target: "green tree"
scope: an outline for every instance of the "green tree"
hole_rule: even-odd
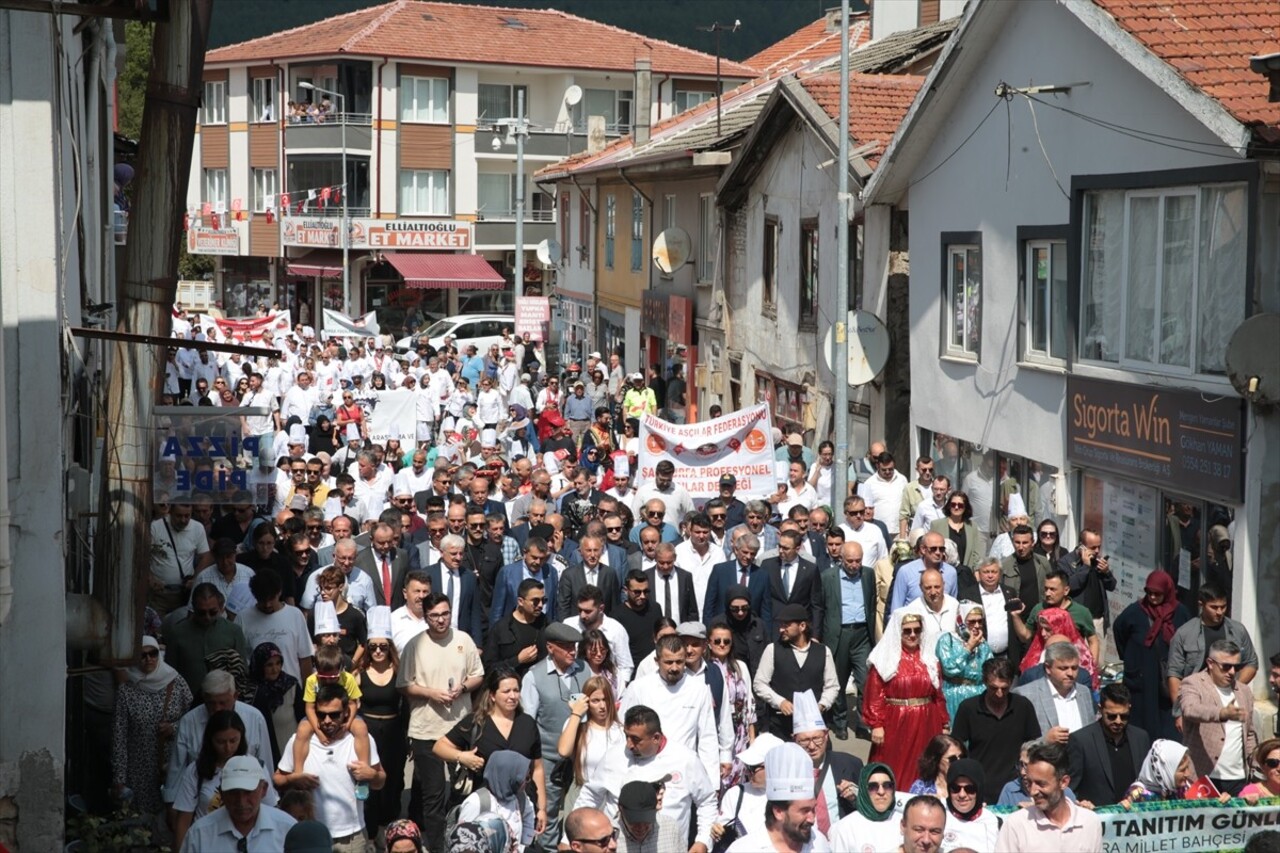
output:
[[[178,265],[179,279],[185,281],[202,280],[214,273],[214,258],[206,255],[191,255],[187,250],[185,237],[181,243]]]
[[[151,63],[153,30],[154,24],[127,20],[125,25],[126,39],[124,67],[117,79],[118,129],[123,136],[135,140],[140,137],[147,84]]]

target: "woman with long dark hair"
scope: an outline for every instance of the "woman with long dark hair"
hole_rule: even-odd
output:
[[[199,754],[182,772],[172,807],[175,814],[175,849],[180,848],[192,822],[223,806],[220,790],[222,768],[230,758],[247,754],[247,737],[243,721],[236,711],[226,710],[214,712],[207,722]],[[278,798],[274,787],[268,783],[264,803],[274,806]],[[264,768],[262,780],[267,782],[267,775]]]
[[[592,677],[602,677],[608,680],[616,696],[620,695],[622,685],[618,684],[617,666],[608,639],[600,629],[589,629],[584,631],[579,645],[578,658],[586,663]]]
[[[1051,519],[1045,519],[1037,525],[1036,542],[1033,548],[1033,552],[1042,554],[1047,557],[1051,566],[1056,566],[1058,562],[1069,553],[1062,543],[1061,531],[1057,523]]]
[[[964,745],[949,735],[939,734],[931,738],[917,760],[916,765],[917,777],[910,786],[909,791],[912,795],[925,794],[933,794],[944,800],[947,795],[947,775],[952,762],[968,755]]]
[[[976,524],[972,522],[973,511],[969,496],[963,491],[955,491],[948,498],[945,511],[945,516],[931,523],[930,529],[946,537],[955,544],[961,565],[975,568],[980,565],[983,557],[983,538]]]
[[[407,717],[400,692],[395,688],[400,659],[392,639],[390,609],[385,606],[374,606],[367,613],[368,637],[355,676],[362,695],[360,711],[385,767],[399,769],[404,767],[407,756]],[[365,806],[365,824],[375,837],[382,827],[390,825],[399,817],[404,781],[403,772],[388,772],[386,784],[380,791],[371,791]]]

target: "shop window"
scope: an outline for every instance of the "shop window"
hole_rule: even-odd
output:
[[[1219,374],[1225,372],[1225,352],[1230,335],[1244,319],[1247,287],[1247,245],[1250,220],[1247,189],[1245,184],[1219,184],[1203,186],[1141,190],[1088,191],[1084,198],[1082,294],[1079,348],[1082,359],[1180,373]]]
[[[776,317],[777,282],[778,270],[778,253],[781,229],[779,221],[776,217],[766,216],[765,219],[762,246],[762,300],[765,313]]]
[[[204,95],[201,107],[201,125],[226,125],[226,82],[222,80],[204,82]]]
[[[1022,297],[1023,315],[1021,319],[1022,358],[1024,362],[1063,366],[1067,357],[1067,278],[1066,243],[1064,239],[1028,239],[1023,242],[1023,256],[1021,260]]]
[[[819,268],[819,243],[818,220],[804,220],[800,227],[800,248],[798,293],[799,305],[799,322],[802,327],[811,329],[815,328],[818,306]]]
[[[982,276],[981,235],[977,233],[951,234],[943,232],[942,237],[944,261],[943,288],[943,355],[976,361],[980,360]]]

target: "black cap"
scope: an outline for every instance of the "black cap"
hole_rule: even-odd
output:
[[[785,605],[778,610],[775,615],[776,621],[781,623],[805,621],[809,621],[809,612],[803,605],[791,603]]]
[[[657,792],[653,783],[642,781],[632,781],[625,784],[619,793],[617,802],[619,810],[628,821],[634,823],[652,823],[656,820],[657,800]]]
[[[719,482],[720,487],[736,487],[737,482],[735,474],[725,474],[720,477]]]

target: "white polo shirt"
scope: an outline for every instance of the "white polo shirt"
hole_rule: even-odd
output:
[[[313,733],[302,770],[319,778],[319,785],[314,791],[317,819],[324,823],[334,837],[345,837],[364,830],[363,802],[355,797],[356,782],[348,768],[348,764],[357,760],[354,737],[348,731],[344,736],[326,746]],[[285,773],[292,773],[294,769],[293,747],[296,739],[294,734],[283,749],[278,769]],[[375,740],[369,737],[370,765],[375,767],[380,761]]]

